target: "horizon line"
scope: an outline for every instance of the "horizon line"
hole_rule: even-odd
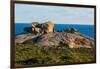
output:
[[[93,24],[74,24],[76,23],[72,24],[73,23],[69,24],[71,23],[67,23],[66,24],[75,25],[95,25]],[[26,24],[32,24],[28,22],[27,23],[21,22],[15,22],[16,25],[16,23],[19,24],[17,23],[21,24],[19,23],[23,24],[21,23]],[[53,23],[56,24],[65,24],[65,23]],[[41,24],[43,23],[38,23]]]

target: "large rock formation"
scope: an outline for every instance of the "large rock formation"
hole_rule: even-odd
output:
[[[34,42],[37,44],[45,46],[53,46],[51,45],[63,46],[63,45],[67,47],[72,48],[82,47],[91,48],[92,47],[91,44],[94,43],[93,39],[90,38],[86,36],[79,33],[72,33],[60,32],[57,32],[53,33],[45,34],[37,38],[38,39]]]
[[[37,22],[32,22],[32,27],[28,27],[24,28],[24,31],[35,34],[43,34],[53,32],[54,25],[53,22],[49,21],[41,24],[40,24]]]
[[[52,22],[48,21],[49,22],[46,22],[42,24],[44,26],[42,26],[44,31],[47,33],[53,32],[54,24]]]
[[[51,22],[50,21],[40,24],[37,22],[32,22],[32,26],[30,27],[26,27],[24,30],[28,32],[29,32],[28,34],[22,34],[16,36],[15,38],[15,42],[16,44],[18,43],[22,43],[20,44],[26,43],[24,42],[31,39],[33,42],[35,44],[43,46],[50,46],[54,45],[61,46],[65,46],[71,48],[83,47],[90,48],[94,46],[94,40],[87,36],[79,33],[77,30],[78,29],[73,28],[65,29],[58,32],[53,32],[54,24]],[[31,33],[30,35],[29,33],[30,33]]]
[[[36,34],[39,33],[37,34],[42,33],[42,25],[37,22],[32,22],[32,26],[31,30],[32,28],[32,33]]]

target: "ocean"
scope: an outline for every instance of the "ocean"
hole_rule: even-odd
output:
[[[66,28],[72,28],[72,27],[77,29],[77,31],[92,38],[94,38],[94,25],[78,25],[72,24],[74,25],[70,24],[55,24],[54,27],[55,32],[56,31],[65,29]],[[15,34],[19,34],[24,33],[24,30],[22,30],[26,27],[30,27],[31,25],[31,23],[15,23]]]

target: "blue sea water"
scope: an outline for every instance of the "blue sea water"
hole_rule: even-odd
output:
[[[72,28],[72,27],[76,28],[78,32],[79,32],[92,38],[94,38],[94,25],[77,25],[73,24],[75,25],[69,24],[55,24],[54,26],[54,30],[57,31],[58,30],[62,30],[66,28]],[[19,34],[24,32],[23,28],[24,29],[26,27],[30,27],[31,25],[31,23],[15,23],[15,34]]]

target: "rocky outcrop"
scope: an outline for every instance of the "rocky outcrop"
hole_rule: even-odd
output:
[[[43,30],[47,33],[53,32],[54,25],[55,24],[49,21],[47,22],[46,22],[42,24]]]
[[[32,27],[28,27],[24,28],[24,31],[35,34],[43,34],[51,32],[53,32],[54,25],[53,22],[47,21],[49,22],[45,22],[41,24],[40,24],[37,22],[32,22]]]
[[[37,34],[43,33],[42,32],[42,25],[37,22],[32,22],[32,26],[31,30],[32,28],[32,33]]]
[[[74,48],[83,47],[90,48],[94,46],[94,40],[87,36],[79,33],[77,30],[78,29],[73,28],[69,28],[67,29],[66,27],[66,29],[55,32],[53,31],[54,27],[54,24],[51,22],[50,21],[40,24],[37,22],[32,22],[32,26],[30,27],[23,28],[25,29],[23,30],[29,33],[27,34],[21,34],[16,36],[15,39],[15,43],[17,44],[21,44],[25,43],[25,41],[32,39],[32,42],[35,44],[43,46],[54,46],[52,45],[61,46],[65,46],[70,48]]]
[[[71,27],[70,32],[73,33],[77,32],[76,28],[72,28]]]
[[[41,36],[38,38],[37,39],[35,42],[37,44],[45,46],[50,46],[54,45],[61,46],[63,45],[67,47],[72,48],[84,47],[91,48],[91,43],[94,43],[93,40],[90,39],[80,35],[80,33],[73,33],[59,32],[54,32],[56,33],[51,33],[45,34]]]
[[[72,27],[73,28],[66,28],[62,30],[58,30],[57,32],[62,32],[73,33],[77,32],[77,29]]]
[[[27,34],[19,34],[21,35],[16,35],[15,38],[15,44],[23,44],[25,41],[36,38],[36,37],[40,35]]]

